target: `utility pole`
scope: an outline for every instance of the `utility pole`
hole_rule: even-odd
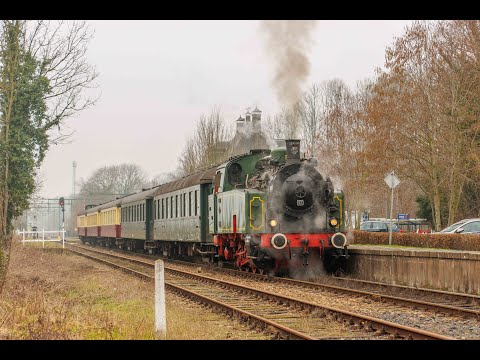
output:
[[[70,222],[72,234],[72,236],[75,232],[76,224],[73,219],[73,202],[76,196],[76,173],[77,163],[74,159],[72,166],[73,166],[73,193],[72,198],[70,201]]]
[[[62,234],[63,240],[65,236],[65,232],[64,215],[64,197],[60,197],[59,202],[60,208],[61,206],[62,214]]]

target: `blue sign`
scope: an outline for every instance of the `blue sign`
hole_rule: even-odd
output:
[[[409,214],[398,214],[398,220],[409,220]]]

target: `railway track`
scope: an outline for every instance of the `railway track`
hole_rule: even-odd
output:
[[[432,289],[419,288],[415,288],[399,285],[395,285],[349,278],[327,276],[317,277],[315,282],[298,280],[288,278],[268,276],[261,274],[240,271],[233,269],[208,266],[205,267],[212,272],[219,272],[243,278],[254,278],[265,282],[285,284],[322,291],[329,291],[337,294],[341,293],[350,296],[365,296],[399,305],[404,305],[437,312],[448,315],[453,315],[480,320],[480,296],[469,294],[456,293]],[[167,259],[170,264],[179,264],[187,266],[199,266],[199,264],[176,260]],[[153,262],[151,255],[135,254],[135,256],[141,257]],[[131,253],[120,251],[119,252],[130,255]]]
[[[226,280],[176,268],[167,262],[165,266],[166,288],[194,299],[201,302],[221,309],[227,313],[244,321],[249,321],[281,338],[294,339],[442,339],[452,340],[452,337],[412,327],[387,321],[358,313],[316,303],[302,298],[289,296],[275,291],[260,290],[258,286],[259,280],[251,278],[252,286]],[[72,251],[133,273],[144,278],[153,279],[154,260],[148,260],[78,245],[69,244],[67,247]]]

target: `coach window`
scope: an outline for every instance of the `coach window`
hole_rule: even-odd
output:
[[[215,186],[214,193],[221,192],[220,182],[221,178],[221,173],[219,170],[216,174],[215,179]]]
[[[154,220],[156,220],[157,212],[157,206],[156,208],[157,204],[157,200],[154,200]]]
[[[168,219],[169,211],[169,200],[167,196],[165,199],[165,219]]]
[[[195,190],[195,202],[194,206],[195,212],[195,216],[197,216],[198,212],[197,210],[198,206],[198,190]]]
[[[182,194],[180,194],[179,197],[179,217],[183,217],[183,211],[182,213],[183,205]]]
[[[183,193],[183,215],[185,218],[186,214],[186,193]]]
[[[179,217],[178,216],[178,195],[176,195],[175,198],[175,218]]]
[[[179,217],[182,217],[182,194],[180,194],[179,197],[179,208],[178,213],[179,211]]]
[[[185,202],[186,196],[185,198],[185,194],[184,192],[181,196],[182,198],[181,205],[182,203],[182,209],[181,213],[182,215],[180,216],[185,217],[186,215],[186,210],[185,212],[186,207]]]
[[[191,208],[192,206],[192,193],[190,190],[189,195],[189,215],[191,218],[192,214]]]
[[[174,196],[171,196],[170,199],[170,218],[173,218],[174,216]]]

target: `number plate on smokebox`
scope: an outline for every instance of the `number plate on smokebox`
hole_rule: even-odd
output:
[[[297,200],[297,206],[304,206],[304,200]]]

